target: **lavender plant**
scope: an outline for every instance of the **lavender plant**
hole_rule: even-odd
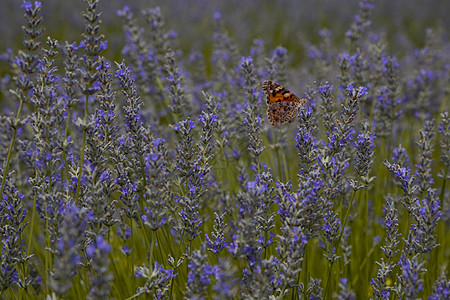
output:
[[[39,56],[37,52],[39,51],[41,42],[40,41],[43,30],[41,24],[42,18],[39,13],[42,7],[41,2],[36,1],[32,6],[31,2],[24,2],[22,6],[25,12],[26,25],[22,27],[25,35],[24,40],[25,51],[20,50],[13,61],[14,65],[14,80],[16,84],[15,90],[10,90],[11,94],[20,102],[17,110],[16,117],[10,116],[4,116],[6,124],[10,132],[10,142],[6,159],[2,165],[3,173],[0,191],[3,192],[7,175],[9,171],[9,165],[12,158],[16,136],[21,124],[25,123],[25,119],[21,115],[24,104],[29,102],[32,95],[29,91],[34,87],[33,76],[39,63]]]
[[[388,278],[395,268],[396,264],[393,260],[399,251],[397,248],[399,244],[398,221],[398,211],[395,207],[393,202],[388,200],[385,209],[385,227],[387,235],[385,239],[386,245],[381,247],[382,250],[385,257],[381,258],[381,261],[376,263],[379,267],[376,278],[372,279],[371,283],[373,286],[373,299],[388,299],[393,289],[393,288],[387,285]]]
[[[78,203],[81,189],[82,172],[84,164],[86,144],[86,136],[89,126],[88,122],[89,112],[89,101],[91,96],[95,95],[98,89],[94,83],[96,82],[99,76],[98,66],[100,63],[100,53],[107,48],[107,42],[103,40],[104,36],[99,33],[100,14],[96,11],[98,0],[88,0],[84,2],[87,4],[86,11],[82,13],[85,21],[85,31],[83,34],[84,39],[78,44],[79,48],[83,49],[84,51],[82,68],[79,69],[81,73],[80,89],[85,98],[84,99],[84,118],[77,123],[81,128],[83,132],[82,142],[80,152],[80,159],[76,173],[77,180],[76,184],[75,201]]]
[[[449,148],[448,87],[449,55],[447,1],[437,0],[423,10],[423,1],[318,1],[302,2],[287,0],[282,5],[264,1],[159,1],[159,7],[150,8],[140,0],[120,8],[113,2],[86,0],[83,13],[71,0],[58,8],[53,0],[44,3],[24,1],[21,6],[12,0],[3,0],[0,5],[2,41],[0,60],[0,164],[1,168],[0,229],[0,298],[9,299],[327,299],[447,299],[449,294],[448,262],[449,258]],[[269,125],[260,82],[274,80],[307,100],[292,123]],[[14,36],[19,34],[18,19],[23,25],[23,46],[16,45]],[[73,12],[55,26],[54,19],[69,10]],[[16,7],[26,18],[17,18]],[[281,102],[289,99],[272,94]]]

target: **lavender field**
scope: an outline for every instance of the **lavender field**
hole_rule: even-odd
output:
[[[2,0],[0,4],[0,176],[1,180],[0,221],[1,238],[0,299],[450,299],[450,115],[450,17],[449,0],[369,0],[271,1],[141,0],[29,1]],[[267,112],[279,114],[283,104],[294,122],[274,122]],[[263,91],[263,81],[275,81],[289,91]],[[303,104],[286,106],[294,99]]]

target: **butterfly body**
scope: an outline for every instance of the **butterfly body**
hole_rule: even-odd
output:
[[[300,107],[308,101],[305,99],[301,99],[281,85],[273,81],[268,80],[263,82],[262,87],[266,94],[266,100],[268,107],[268,118],[272,125],[287,123],[290,123],[294,121],[298,113]]]

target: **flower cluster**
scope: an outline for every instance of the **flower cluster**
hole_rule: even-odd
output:
[[[448,299],[449,279],[445,268],[449,257],[449,211],[450,121],[448,107],[449,46],[447,28],[432,25],[445,23],[445,0],[437,0],[425,11],[420,1],[361,0],[357,6],[353,1],[283,1],[282,19],[268,1],[176,1],[159,1],[161,6],[139,9],[140,0],[120,9],[99,0],[85,0],[81,17],[74,4],[67,2],[56,13],[38,1],[18,5],[12,0],[2,0],[0,6],[20,9],[0,18],[2,41],[12,49],[0,49],[0,247],[0,299],[8,299],[320,299]],[[296,122],[271,125],[267,117],[267,97],[272,112]],[[284,86],[265,96],[261,83],[270,80]],[[52,20],[57,17],[73,21],[83,32],[78,36],[67,21],[63,28]],[[23,44],[15,44],[20,31],[17,16],[22,15]],[[406,20],[416,32],[395,25]]]

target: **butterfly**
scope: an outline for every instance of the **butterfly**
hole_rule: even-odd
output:
[[[293,122],[298,114],[298,109],[308,101],[305,99],[301,99],[285,88],[281,85],[273,81],[267,80],[262,83],[262,89],[265,91],[268,108],[268,118],[272,125],[278,124],[289,123]]]

